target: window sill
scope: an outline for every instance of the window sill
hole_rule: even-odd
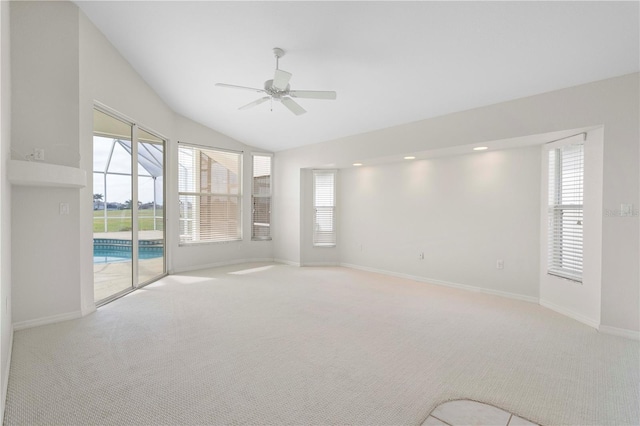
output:
[[[187,242],[179,243],[178,246],[181,247],[193,247],[198,246],[215,245],[224,244],[235,243],[239,243],[243,242],[242,238],[237,240],[213,241],[195,242]]]

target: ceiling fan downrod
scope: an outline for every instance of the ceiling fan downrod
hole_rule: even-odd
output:
[[[283,49],[276,47],[272,49],[274,50],[273,51],[276,59],[276,70],[280,69],[279,68],[279,59],[285,55],[285,51]]]

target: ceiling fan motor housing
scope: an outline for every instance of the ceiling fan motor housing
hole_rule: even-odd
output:
[[[290,84],[288,84],[285,90],[279,90],[274,87],[273,86],[273,80],[271,79],[264,82],[264,89],[268,94],[274,98],[279,99],[280,97],[288,95],[290,88]]]

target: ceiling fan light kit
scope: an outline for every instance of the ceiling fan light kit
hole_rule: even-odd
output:
[[[273,50],[276,61],[276,67],[273,79],[265,81],[263,89],[254,88],[221,83],[216,83],[216,86],[234,89],[247,90],[267,95],[250,103],[240,107],[239,110],[244,110],[252,108],[265,102],[270,100],[280,102],[294,114],[301,115],[307,112],[293,98],[319,99],[328,100],[335,100],[337,96],[335,91],[291,90],[289,82],[292,76],[289,72],[279,69],[279,59],[284,56],[285,52],[283,49],[275,47]]]

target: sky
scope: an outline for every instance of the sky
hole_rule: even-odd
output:
[[[107,187],[105,192],[104,177],[103,172],[106,168],[114,139],[95,136],[93,158],[94,162],[93,193],[106,195],[106,202],[112,202],[123,203],[132,198],[131,189],[131,156],[124,147],[116,143],[113,151],[113,155],[109,164],[109,172],[127,174],[127,176],[112,174],[107,174]],[[149,172],[138,164],[138,200],[143,203],[152,202],[154,198],[154,180],[150,176]],[[156,180],[156,199],[158,204],[163,204],[163,179],[161,175]]]

